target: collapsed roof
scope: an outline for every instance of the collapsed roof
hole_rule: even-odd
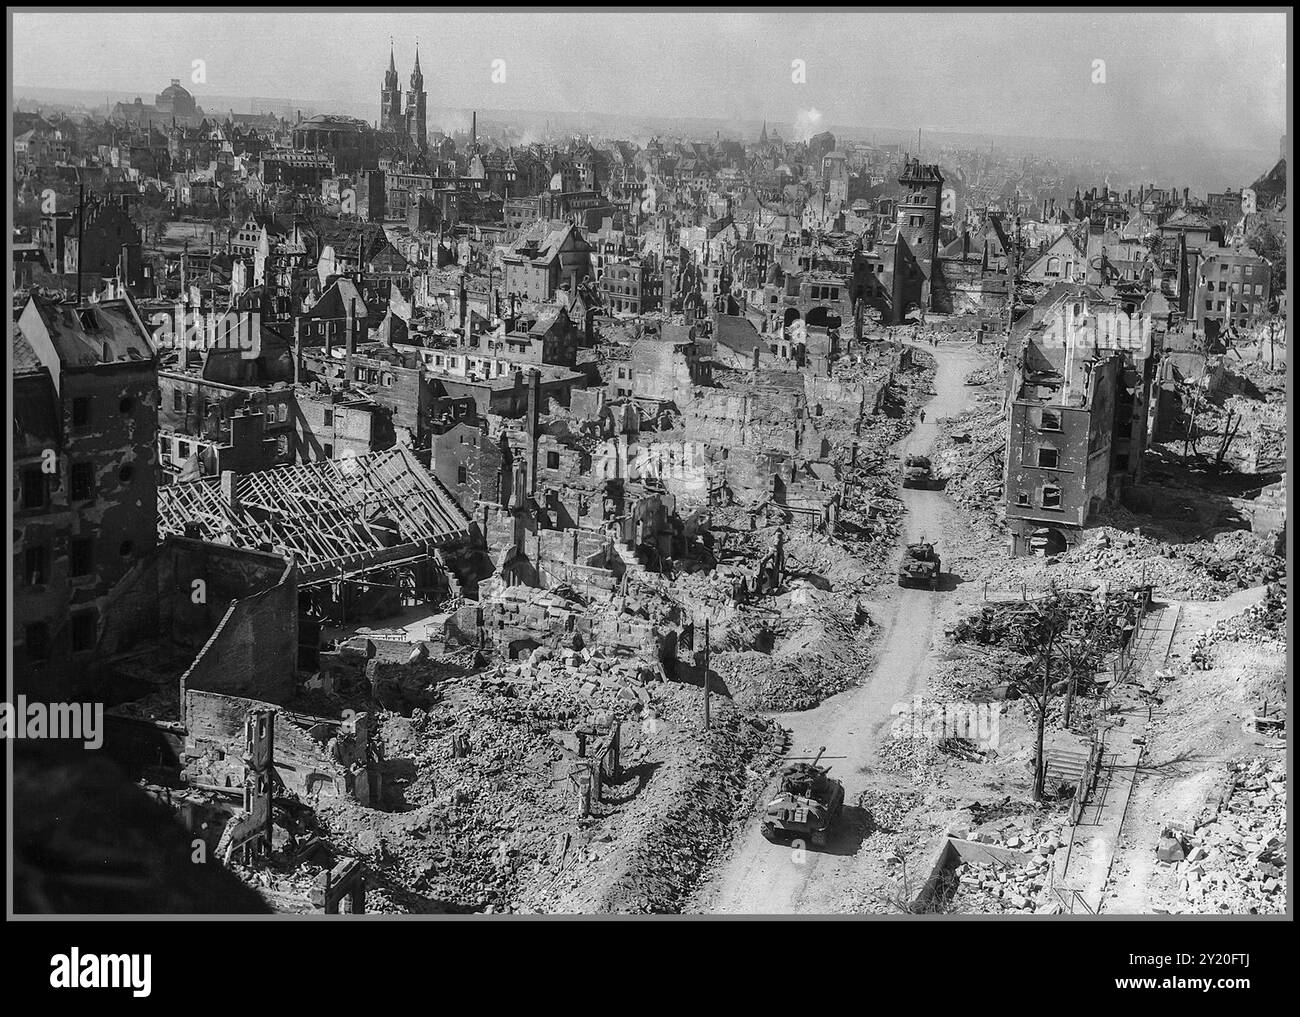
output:
[[[357,573],[423,558],[437,548],[467,537],[471,521],[450,492],[403,445],[383,451],[248,474],[235,478],[234,498],[224,492],[221,477],[162,487],[158,492],[159,535],[191,536],[238,547],[279,553],[297,563],[302,587],[332,580],[344,573]]]

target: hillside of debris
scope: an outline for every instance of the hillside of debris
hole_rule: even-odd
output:
[[[598,650],[447,681],[431,691],[431,704],[406,716],[385,711],[379,728],[384,758],[384,796],[379,811],[340,797],[320,804],[319,820],[331,845],[367,860],[367,910],[397,912],[546,912],[672,910],[745,799],[747,783],[769,778],[776,758],[775,736],[766,723],[746,721],[724,698],[716,698],[711,727],[705,733],[700,716],[701,689],[666,682],[661,673],[615,661]],[[575,732],[605,730],[611,722],[620,725],[620,769],[583,817],[574,766]]]

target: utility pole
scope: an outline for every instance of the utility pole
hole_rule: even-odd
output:
[[[1187,460],[1191,452],[1193,441],[1193,433],[1195,429],[1195,419],[1199,408],[1201,393],[1205,385],[1208,371],[1208,341],[1202,347],[1203,363],[1200,381],[1197,385],[1194,393],[1191,411],[1188,417],[1184,448],[1183,459]]]
[[[704,630],[703,685],[704,690],[703,699],[703,723],[706,730],[710,727],[710,640],[709,618],[705,618]]]
[[[1021,224],[1019,215],[1017,213],[1016,222],[1016,234],[1011,244],[1011,248],[1008,269],[1008,315],[1007,338],[1010,339],[1014,318],[1014,309],[1016,298],[1016,285],[1019,267],[1019,251],[1021,236]]]
[[[1077,657],[1073,655],[1067,656],[1068,679],[1062,724],[1064,729],[1069,730],[1072,710],[1072,705],[1077,677],[1076,668],[1078,661]]]
[[[1045,778],[1045,755],[1044,748],[1046,712],[1050,694],[1050,663],[1055,634],[1053,630],[1050,635],[1044,661],[1042,697],[1038,705],[1037,732],[1037,748],[1033,794],[1033,801],[1041,801],[1043,797]]]
[[[84,255],[84,233],[85,217],[84,184],[81,173],[78,171],[78,212],[76,289],[77,305],[81,305],[82,297],[82,279]]]

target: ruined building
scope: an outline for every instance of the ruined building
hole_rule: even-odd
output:
[[[1154,424],[1157,337],[1168,328],[1168,303],[1158,294],[1149,294],[1141,304],[1089,286],[1062,283],[1052,288],[1032,311],[1017,322],[1007,351],[1013,365],[1008,393],[1009,432],[1005,481],[1006,513],[1013,554],[1061,551],[1079,541],[1083,525],[1101,503],[1116,498],[1124,485],[1141,479],[1143,458]]]
[[[899,203],[897,213],[897,245],[907,253],[902,265],[895,268],[894,289],[894,305],[901,321],[911,303],[927,310],[932,309],[934,297],[934,274],[937,263],[943,181],[939,165],[921,163],[919,159],[907,161],[898,183],[908,188],[908,193]]]
[[[89,679],[103,630],[108,593],[156,545],[157,362],[147,328],[129,298],[82,305],[47,303],[32,297],[24,307],[15,332],[15,514],[14,547],[15,672],[49,695],[76,679]]]

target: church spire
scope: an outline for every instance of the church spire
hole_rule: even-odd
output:
[[[410,79],[410,89],[407,96],[405,116],[405,133],[418,149],[423,150],[427,147],[427,102],[422,71],[420,65],[417,38],[414,67]]]
[[[380,121],[381,131],[400,131],[401,111],[401,95],[393,48],[393,40],[390,36],[390,64],[384,76],[383,88],[381,90],[381,110]]]

